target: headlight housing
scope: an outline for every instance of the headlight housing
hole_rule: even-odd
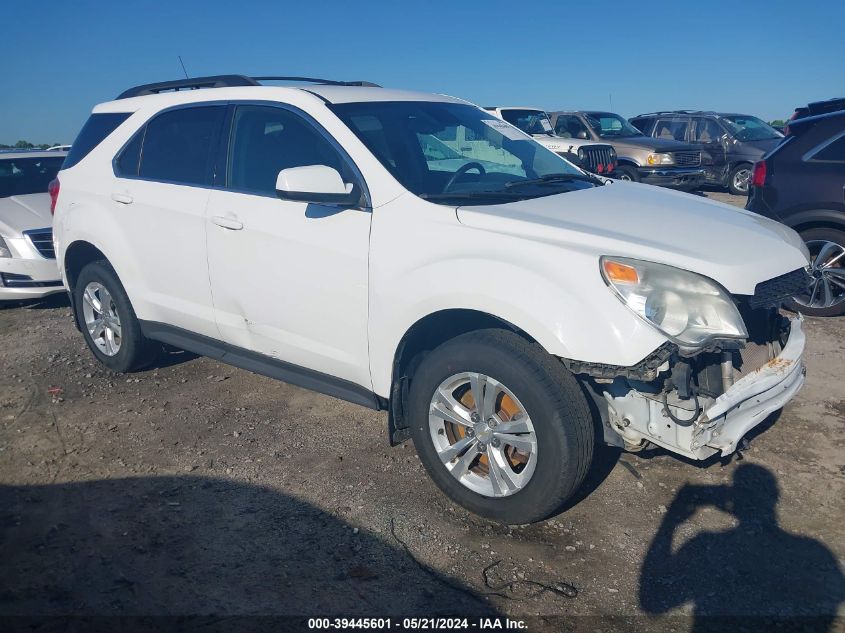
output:
[[[0,237],[0,258],[11,258],[12,256],[11,252],[1,235]]]
[[[695,349],[703,347],[711,340],[728,338],[745,339],[748,335],[744,322],[729,294],[716,282],[704,276],[663,264],[619,257],[602,257],[600,261],[601,273],[605,281],[623,303],[641,318],[657,329],[682,348]]]
[[[674,156],[670,153],[650,153],[647,157],[647,164],[651,166],[666,165],[674,165],[675,161]]]

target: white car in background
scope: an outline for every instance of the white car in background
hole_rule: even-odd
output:
[[[610,143],[600,143],[584,138],[566,138],[556,135],[547,112],[539,108],[511,106],[507,107],[485,107],[488,112],[509,123],[531,137],[545,147],[587,171],[611,177],[617,166],[617,153]]]
[[[49,183],[55,178],[63,163],[67,152],[51,151],[22,151],[16,152],[0,153],[0,301],[40,298],[53,293],[64,292],[56,262],[52,239],[51,197],[48,191]]]

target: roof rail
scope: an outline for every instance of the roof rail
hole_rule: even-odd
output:
[[[251,78],[258,81],[285,81],[311,83],[323,85],[346,86],[381,87],[380,85],[366,81],[342,81],[304,77],[286,76],[261,76]]]
[[[675,114],[693,114],[705,112],[701,110],[666,110],[664,111],[659,111],[639,114],[632,118],[640,117],[645,116],[664,115]]]
[[[136,86],[128,89],[118,95],[117,100],[139,96],[155,94],[168,91],[191,90],[205,88],[256,86],[262,85],[258,81],[285,81],[311,83],[326,85],[380,87],[378,84],[364,81],[337,81],[304,77],[282,76],[272,76],[250,77],[242,75],[218,75],[160,82]]]

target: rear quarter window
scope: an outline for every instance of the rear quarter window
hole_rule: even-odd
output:
[[[844,131],[810,156],[809,160],[815,162],[826,162],[845,163],[845,133]]]
[[[67,169],[77,164],[129,117],[133,113],[96,113],[91,115],[81,130],[64,161],[62,168]]]

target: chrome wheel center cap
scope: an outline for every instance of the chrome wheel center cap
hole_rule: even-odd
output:
[[[491,428],[485,423],[480,423],[474,426],[474,430],[475,436],[479,442],[486,443],[492,438],[493,432]]]

